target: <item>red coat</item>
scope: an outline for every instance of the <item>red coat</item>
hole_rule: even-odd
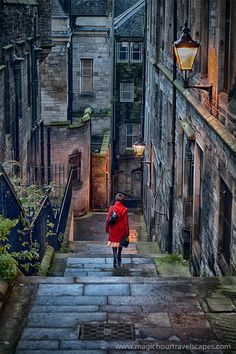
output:
[[[117,201],[114,205],[109,208],[108,214],[106,220],[106,232],[110,234],[108,240],[112,242],[120,242],[124,235],[129,235],[129,229],[128,214],[128,210],[121,202]],[[108,221],[113,210],[118,214],[118,218],[114,225],[108,225]]]

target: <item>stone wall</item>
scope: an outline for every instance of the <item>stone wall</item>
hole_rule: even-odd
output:
[[[39,124],[41,119],[40,102],[40,73],[38,65],[40,59],[42,62],[50,50],[51,33],[50,29],[51,5],[50,1],[33,0],[29,3],[16,1],[5,1],[0,10],[1,33],[0,34],[0,59],[2,64],[1,73],[2,86],[0,106],[0,123],[2,127],[2,138],[0,143],[1,161],[18,160],[22,177],[26,177],[26,164],[40,164],[40,129]],[[35,48],[38,48],[42,46],[39,52],[36,53]],[[44,46],[47,42],[46,52]]]
[[[193,272],[197,275],[217,275],[236,271],[236,201],[235,196],[236,174],[236,147],[235,130],[233,105],[234,95],[235,55],[231,53],[231,62],[229,66],[229,81],[228,92],[222,92],[223,76],[222,50],[217,40],[222,37],[224,12],[220,7],[223,3],[212,1],[209,9],[211,16],[210,27],[205,29],[209,34],[209,47],[205,49],[196,63],[194,81],[199,84],[200,76],[196,73],[204,69],[204,62],[209,63],[206,76],[201,79],[201,84],[207,83],[207,79],[213,83],[213,105],[211,114],[207,94],[200,90],[185,90],[180,80],[172,81],[171,33],[173,23],[170,15],[173,10],[165,1],[158,5],[166,4],[165,11],[166,18],[161,22],[163,27],[158,37],[151,40],[150,32],[153,26],[155,13],[149,12],[147,55],[147,76],[145,122],[145,139],[147,143],[146,159],[151,160],[151,166],[145,166],[144,173],[144,208],[150,239],[160,242],[161,250],[169,250],[171,246],[173,252],[178,252],[186,255],[189,251],[190,260]],[[230,239],[230,257],[228,266],[225,258],[222,267],[222,260],[225,256],[221,248],[221,227],[222,211],[220,211],[222,198],[220,187],[222,183],[226,186],[232,197],[232,202],[228,201],[227,207],[231,212],[230,234],[224,236]],[[202,20],[200,3],[196,0],[190,9],[191,31],[194,39],[200,40],[198,29]],[[171,234],[171,220],[170,209],[171,204],[170,193],[172,186],[172,173],[174,173],[173,230]],[[178,29],[183,18],[187,18],[180,0],[178,0]],[[173,137],[173,120],[172,109],[175,109],[176,126]],[[235,38],[231,38],[231,47],[235,46]],[[173,93],[176,89],[176,101],[173,102]],[[158,6],[156,16],[160,16],[161,10]],[[212,47],[216,56],[213,61]],[[161,47],[162,36],[166,37]],[[230,13],[233,15],[234,2]],[[222,18],[217,17],[222,13]]]
[[[69,163],[69,156],[77,151],[81,153],[81,160],[80,183],[74,186],[73,196],[74,198],[74,215],[75,217],[88,212],[90,201],[90,133],[91,135],[90,126],[90,120],[81,126],[75,125],[77,124],[71,125],[67,124],[61,125],[54,124],[46,127],[51,129],[51,152],[50,154],[52,163],[57,165],[61,164],[67,167]],[[45,156],[47,156],[47,150],[45,150]],[[46,131],[45,133],[45,142],[46,140]]]

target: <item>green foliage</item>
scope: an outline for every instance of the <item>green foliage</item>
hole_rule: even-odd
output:
[[[9,254],[0,254],[0,279],[1,279],[9,283],[10,283],[16,278],[18,271],[17,267],[17,263],[15,259]]]
[[[182,255],[174,253],[175,254],[169,254],[164,256],[159,259],[160,264],[161,263],[168,264],[180,264],[184,265],[188,264],[188,261],[184,260],[182,256]]]
[[[27,214],[28,215],[32,217],[40,207],[42,199],[45,197],[45,189],[42,187],[35,185],[28,186],[24,185],[24,184],[20,178],[14,176],[10,178],[19,199]]]
[[[8,242],[8,236],[12,228],[13,228],[18,224],[19,220],[11,220],[0,215],[0,279],[10,282],[13,281],[16,276],[18,271],[17,269],[18,267],[22,270],[26,272],[30,270],[35,270],[39,268],[39,262],[35,263],[39,258],[39,246],[36,242],[30,246],[28,250],[24,250],[20,252],[11,252],[11,247]],[[23,243],[22,242],[22,246],[27,246],[27,244]]]
[[[10,246],[7,243],[7,238],[11,230],[18,222],[18,220],[13,220],[5,218],[1,215],[0,216],[0,254],[8,253],[6,252],[8,251]]]

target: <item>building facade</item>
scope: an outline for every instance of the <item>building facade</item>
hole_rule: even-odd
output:
[[[236,39],[234,35],[236,28],[236,2],[232,0],[213,1],[189,0],[147,0],[147,45],[145,127],[144,138],[147,144],[146,157],[151,163],[144,168],[144,210],[150,239],[160,243],[161,251],[178,252],[189,258],[192,270],[195,275],[214,275],[235,273],[236,261],[236,201],[235,197],[236,175],[236,84]],[[191,84],[196,85],[213,85],[213,99],[210,103],[208,92],[195,88],[184,89],[181,72],[173,59],[173,42],[179,38],[185,21],[188,21],[192,38],[202,44],[191,75]]]
[[[0,99],[0,161],[8,165],[14,166],[15,171],[25,179],[28,179],[28,167],[38,163],[42,163],[43,157],[41,153],[42,119],[40,106],[41,100],[40,90],[41,76],[39,68],[40,63],[44,61],[51,48],[51,6],[50,1],[40,0],[18,1],[11,1],[5,0],[1,2],[0,13],[0,21],[1,25],[0,38],[0,84],[1,88]]]
[[[114,99],[113,116],[113,142],[114,140],[113,153],[114,168],[113,175],[113,186],[114,192],[120,191],[124,193],[130,202],[134,207],[141,199],[142,169],[139,162],[135,160],[132,145],[138,140],[141,133],[141,124],[143,112],[143,84],[144,62],[144,36],[145,14],[145,5],[144,1],[127,1],[115,0],[115,7],[114,30],[114,46],[115,50],[114,61],[114,91],[113,95]]]

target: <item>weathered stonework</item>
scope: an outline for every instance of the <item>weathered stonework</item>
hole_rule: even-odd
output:
[[[193,273],[197,275],[216,275],[234,273],[236,268],[236,202],[235,198],[236,170],[235,110],[235,89],[234,78],[236,73],[235,52],[230,52],[230,57],[228,85],[228,92],[223,92],[223,78],[224,64],[222,60],[222,49],[219,44],[224,28],[223,22],[225,14],[222,7],[224,2],[218,3],[214,1],[210,2],[209,12],[211,16],[210,27],[203,28],[201,14],[203,10],[196,0],[190,10],[191,22],[191,31],[197,40],[203,40],[195,35],[200,25],[203,37],[206,30],[209,36],[209,45],[201,54],[201,65],[198,60],[195,66],[196,74],[193,79],[196,83],[207,84],[207,80],[213,83],[213,105],[211,114],[207,94],[200,90],[186,90],[178,79],[173,82],[171,47],[171,41],[165,40],[172,36],[171,7],[165,7],[165,29],[160,30],[159,37],[150,39],[150,31],[155,32],[153,28],[153,17],[157,15],[157,20],[164,2],[155,5],[151,10],[148,4],[147,80],[145,124],[145,140],[147,144],[146,159],[151,161],[151,167],[145,165],[144,176],[144,210],[150,239],[159,242],[161,250],[181,253],[190,258]],[[177,18],[181,26],[188,15],[184,13],[185,7],[180,6],[181,1],[177,1],[178,7]],[[201,79],[197,71],[204,69],[204,62],[208,63],[208,75]],[[170,195],[173,186],[174,191],[173,198],[173,232],[171,232],[171,202]],[[234,29],[235,23],[232,19],[235,14],[233,2],[231,10],[231,25]],[[223,216],[229,222],[227,232],[222,221]],[[173,108],[176,120],[175,132],[173,137]],[[231,37],[231,48],[235,46],[235,38]],[[173,103],[173,93],[176,89],[176,99]],[[163,47],[159,45],[165,35]],[[174,172],[174,184],[172,187],[172,176]],[[227,205],[224,199],[227,194]],[[224,241],[222,249],[222,236]],[[175,147],[173,151],[173,142]]]

